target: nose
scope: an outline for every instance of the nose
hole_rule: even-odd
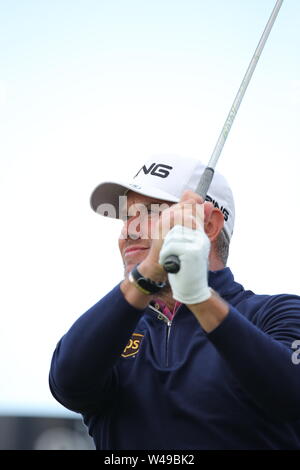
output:
[[[135,216],[131,217],[127,220],[124,222],[121,233],[121,238],[124,239],[128,239],[137,240],[141,238],[141,225],[140,221],[136,221],[133,225],[134,220],[139,218],[138,214]]]

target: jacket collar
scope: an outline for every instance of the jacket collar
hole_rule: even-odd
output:
[[[224,268],[224,269],[216,271],[209,271],[208,282],[209,286],[218,293],[221,297],[225,298],[228,297],[232,297],[245,289],[242,286],[234,281],[234,277],[229,267]]]
[[[219,294],[225,300],[231,302],[234,297],[239,294],[244,292],[243,286],[239,284],[234,281],[234,277],[229,267],[224,268],[224,269],[216,271],[209,271],[208,276],[208,282],[209,286]],[[170,323],[170,319],[156,306],[152,304],[148,306],[148,314],[152,315],[155,313],[159,319],[166,321],[166,323]],[[184,308],[188,311],[187,307],[185,305]]]

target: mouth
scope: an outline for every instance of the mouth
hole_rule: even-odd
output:
[[[128,247],[124,252],[124,258],[128,259],[127,258],[134,255],[138,253],[144,252],[150,248],[146,247],[132,246],[133,247]]]

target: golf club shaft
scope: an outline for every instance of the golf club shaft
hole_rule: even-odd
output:
[[[204,200],[213,177],[214,171],[219,158],[229,133],[239,108],[242,101],[255,69],[262,52],[270,33],[283,2],[283,0],[277,0],[273,10],[258,44],[239,89],[229,112],[210,159],[208,163],[207,167],[199,181],[196,191]]]
[[[239,108],[248,86],[257,64],[267,40],[283,2],[283,0],[277,0],[273,10],[262,35],[241,84],[230,110],[227,117],[208,164],[200,179],[196,189],[196,192],[205,200],[209,187],[213,178],[215,168],[227,138]],[[171,254],[164,263],[164,267],[167,272],[175,273],[179,271],[180,267],[180,263],[178,257]]]

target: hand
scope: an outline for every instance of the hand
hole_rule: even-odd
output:
[[[174,204],[162,212],[155,222],[152,233],[152,241],[150,250],[148,255],[142,262],[139,267],[139,271],[146,277],[158,282],[166,281],[167,275],[162,265],[159,262],[160,251],[167,233],[177,224],[196,229],[204,224],[204,205],[201,197],[191,191],[185,191],[179,203]],[[209,209],[209,205],[205,208],[206,213]]]
[[[198,304],[207,300],[211,297],[211,292],[208,286],[208,259],[210,248],[210,242],[202,227],[198,227],[196,230],[184,226],[176,225],[167,234],[160,252],[159,263],[163,264],[169,255],[177,255],[180,260],[180,271],[175,274],[169,273],[168,277],[172,290],[174,299],[188,305]]]

